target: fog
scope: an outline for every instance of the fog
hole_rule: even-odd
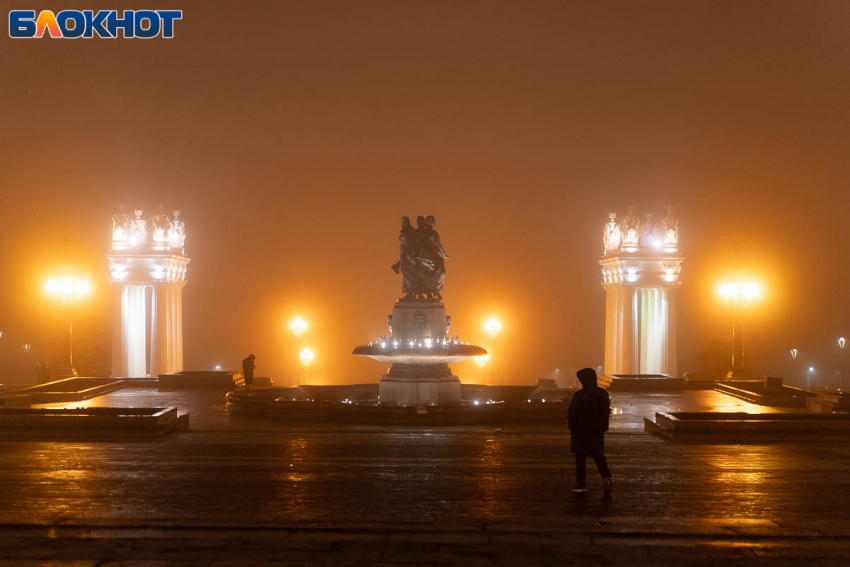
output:
[[[298,352],[308,346],[316,355],[308,378],[315,383],[375,382],[386,369],[380,363],[351,356],[351,349],[387,333],[385,322],[402,284],[389,267],[397,259],[400,216],[433,215],[449,256],[444,296],[454,333],[491,351],[496,383],[524,383],[554,375],[571,381],[571,369],[602,364],[605,302],[601,283],[602,227],[610,210],[623,214],[628,204],[659,218],[671,204],[680,218],[680,248],[684,257],[678,319],[679,371],[696,371],[713,357],[731,355],[731,317],[715,290],[737,268],[761,282],[765,293],[747,312],[747,345],[754,373],[791,377],[790,347],[799,348],[799,367],[816,366],[815,381],[836,383],[838,335],[850,335],[847,281],[850,276],[848,160],[850,153],[850,5],[845,2],[750,2],[274,2],[217,3],[185,0],[173,40],[0,40],[0,380],[15,380],[25,363],[62,360],[67,320],[43,292],[45,282],[67,263],[92,282],[93,294],[75,309],[75,351],[81,373],[109,367],[110,291],[107,260],[112,216],[121,201],[152,216],[158,202],[182,211],[191,262],[184,294],[185,368],[236,367],[249,352],[257,355],[257,373],[289,386],[299,371]],[[468,361],[452,367],[464,382],[483,380],[483,370]],[[481,327],[490,316],[500,319],[503,329],[494,343]],[[299,315],[311,328],[297,341],[288,326]],[[54,11],[79,5],[57,0]],[[26,362],[20,345],[35,345]],[[113,8],[151,7],[130,1]],[[23,0],[15,8],[44,8]]]

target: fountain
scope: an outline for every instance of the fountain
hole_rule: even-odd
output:
[[[392,315],[388,316],[389,337],[381,337],[377,342],[355,348],[352,354],[369,358],[390,364],[390,369],[379,381],[379,403],[383,405],[418,406],[433,406],[456,405],[461,403],[461,381],[452,374],[448,364],[486,354],[482,347],[461,343],[459,338],[449,336],[451,322],[440,294],[445,277],[445,261],[449,259],[434,228],[434,216],[419,217],[414,230],[407,216],[402,218],[399,259],[391,268],[402,276],[402,290],[406,295],[396,301]]]

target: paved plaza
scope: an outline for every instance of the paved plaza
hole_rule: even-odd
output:
[[[613,394],[615,413],[606,445],[616,484],[612,498],[603,498],[600,479],[591,475],[587,495],[572,494],[573,468],[566,428],[519,427],[502,429],[459,427],[432,429],[290,425],[226,413],[221,392],[157,392],[151,389],[125,389],[79,405],[175,405],[190,412],[192,430],[154,440],[111,442],[0,441],[0,565],[389,565],[393,564],[462,565],[845,565],[850,555],[850,446],[822,444],[676,444],[643,433],[641,419],[657,410],[771,411],[710,390],[661,394]]]

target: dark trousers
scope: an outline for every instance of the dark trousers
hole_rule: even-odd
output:
[[[587,455],[577,453],[575,454],[576,462],[576,478],[578,484],[583,485],[586,479],[586,461]],[[590,455],[593,459],[602,477],[606,478],[611,476],[605,456],[601,454],[596,455]]]

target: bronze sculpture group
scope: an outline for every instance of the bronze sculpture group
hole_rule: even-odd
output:
[[[400,246],[399,259],[391,268],[402,276],[402,290],[405,295],[403,300],[425,299],[442,300],[441,292],[445,278],[445,262],[449,258],[442,246],[438,232],[434,229],[435,217],[430,215],[417,217],[417,228],[412,227],[409,217],[402,217],[402,225],[399,237]]]

